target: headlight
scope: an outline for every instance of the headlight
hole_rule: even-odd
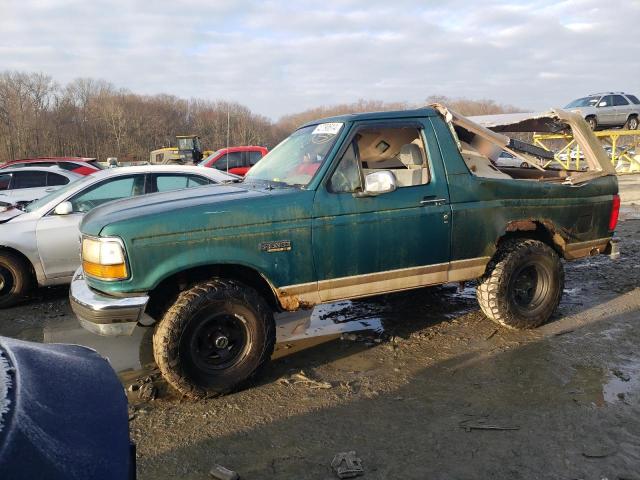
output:
[[[119,238],[111,237],[83,237],[82,242],[82,265],[85,273],[90,276],[104,280],[121,280],[128,278],[128,273],[125,258],[125,253],[123,243]]]

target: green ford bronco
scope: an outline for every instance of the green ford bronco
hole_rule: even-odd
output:
[[[82,268],[75,273],[70,292],[72,306],[83,327],[95,333],[114,336],[131,334],[137,325],[154,325],[154,357],[165,379],[182,394],[192,397],[214,396],[235,390],[254,377],[272,356],[275,340],[274,312],[291,311],[324,303],[453,282],[477,279],[477,299],[485,315],[506,328],[534,328],[549,320],[563,294],[563,262],[615,250],[614,232],[619,206],[617,179],[607,156],[580,116],[557,109],[541,115],[521,114],[468,119],[438,104],[418,110],[347,115],[312,122],[299,128],[258,163],[240,183],[155,194],[106,204],[90,212],[82,222]],[[572,131],[585,163],[571,171],[553,169],[553,152],[528,143],[530,131]],[[497,160],[504,151],[518,159],[517,167],[503,167]]]

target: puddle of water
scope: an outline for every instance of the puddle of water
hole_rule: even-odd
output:
[[[149,329],[137,327],[131,336],[113,337],[106,337],[93,334],[80,326],[77,321],[73,319],[54,326],[47,325],[43,329],[43,343],[67,343],[81,345],[94,349],[107,359],[116,372],[133,369],[138,369],[142,368],[141,353],[142,340]]]
[[[476,307],[474,285],[468,285],[459,293],[457,284],[415,291],[400,296],[378,297],[369,300],[345,301],[320,305],[310,311],[288,312],[275,315],[277,342],[274,358],[291,354],[337,338],[342,334],[353,332],[368,331],[381,336],[384,331],[384,322],[401,322],[413,316],[426,319],[430,322],[455,317],[465,313]],[[87,346],[97,351],[108,360],[116,371],[124,378],[134,377],[136,372],[146,372],[153,359],[151,340],[153,329],[148,327],[137,327],[131,336],[113,337],[102,337],[86,331],[73,319],[52,325],[46,325],[43,329],[44,343],[69,343]]]
[[[305,320],[305,328],[296,328],[277,337],[279,342],[289,342],[321,336],[333,335],[364,330],[370,330],[380,333],[384,331],[381,317],[376,315],[383,313],[384,307],[360,302],[356,304],[350,300],[331,304],[319,305],[313,309]]]
[[[622,363],[611,369],[607,380],[603,387],[604,400],[609,403],[613,403],[625,400],[628,395],[634,395],[640,392],[640,359],[634,358]]]

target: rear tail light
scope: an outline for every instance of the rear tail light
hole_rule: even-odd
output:
[[[614,231],[616,227],[618,221],[620,208],[620,198],[618,194],[613,196],[612,205],[609,222],[609,231]]]

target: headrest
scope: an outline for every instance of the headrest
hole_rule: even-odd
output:
[[[423,166],[423,158],[421,149],[418,145],[414,144],[404,144],[401,148],[398,158],[404,165],[408,167],[419,166]]]

